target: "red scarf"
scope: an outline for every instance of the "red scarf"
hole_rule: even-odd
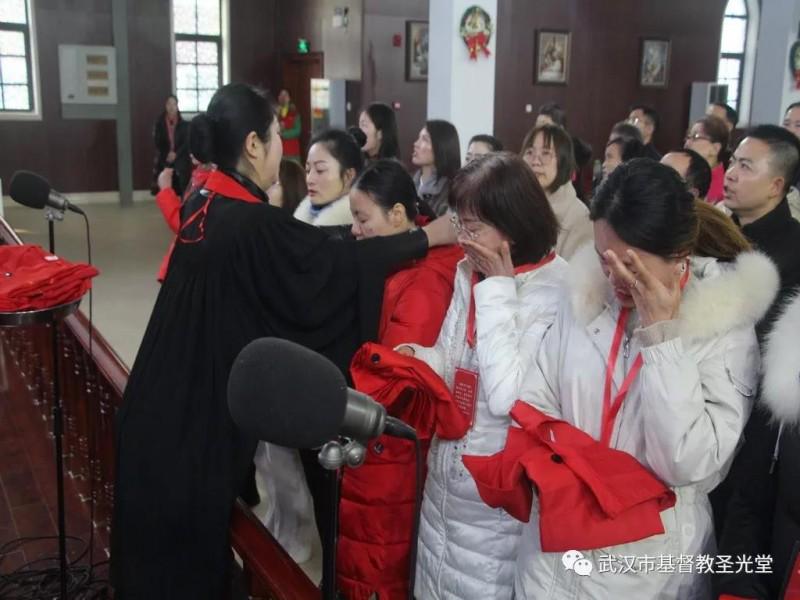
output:
[[[178,120],[177,116],[171,119],[168,115],[165,118],[165,122],[167,130],[170,146],[170,152],[175,152],[175,130]]]
[[[219,170],[215,170],[208,176],[203,189],[209,192],[208,197],[201,207],[190,215],[181,225],[177,238],[184,243],[195,243],[204,240],[204,230],[205,218],[212,199],[218,194],[224,197],[249,203],[263,203],[263,200],[259,199],[233,178]],[[196,221],[198,235],[191,237],[184,237],[183,232]]]

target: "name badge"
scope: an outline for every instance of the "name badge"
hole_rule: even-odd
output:
[[[470,429],[474,423],[478,390],[478,374],[473,371],[457,368],[455,372],[453,387],[453,396],[456,406],[467,422]]]

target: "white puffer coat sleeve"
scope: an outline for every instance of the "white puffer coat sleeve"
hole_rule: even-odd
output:
[[[561,355],[561,345],[562,337],[560,332],[567,311],[561,310],[557,317],[547,330],[535,358],[535,364],[528,371],[520,387],[519,398],[552,417],[562,419],[559,384],[558,367]],[[568,301],[568,293],[563,294],[561,306]]]
[[[518,293],[514,279],[510,277],[489,277],[474,287],[477,330],[477,352],[489,410],[495,416],[506,416],[518,398],[523,376],[533,362],[548,325],[555,319],[558,303],[544,301],[545,296],[558,297],[559,289],[555,284],[549,289],[539,285],[537,291],[537,302],[530,304],[528,310],[520,310],[520,299],[525,297],[524,289]]]
[[[652,346],[641,348],[643,364],[640,374],[645,460],[660,479],[674,487],[699,483],[726,470],[750,412],[760,358],[752,326],[737,328],[706,344],[700,361],[696,353],[687,352],[682,338],[674,338]]]
[[[452,363],[455,347],[456,331],[463,335],[460,329],[462,321],[466,319],[467,302],[469,297],[469,283],[470,279],[467,273],[466,261],[462,260],[457,267],[454,283],[454,293],[442,324],[436,343],[432,347],[428,347],[413,343],[401,344],[397,347],[408,346],[414,350],[414,357],[426,363],[440,376],[445,377],[446,373],[446,365]]]

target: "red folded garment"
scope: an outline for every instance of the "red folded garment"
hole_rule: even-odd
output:
[[[67,303],[76,300],[85,294],[91,286],[91,279],[99,274],[98,270],[90,265],[79,263],[72,263],[48,253],[41,246],[29,245],[2,245],[0,249],[0,312],[10,312],[45,309]]]
[[[457,407],[446,384],[426,363],[415,358],[402,355],[387,347],[374,343],[363,344],[351,362],[351,372],[356,388],[384,405],[390,413],[416,429],[420,440],[430,440],[434,433],[441,439],[459,439],[465,435],[470,424]]]
[[[530,517],[533,484],[537,488],[540,510],[539,522],[541,549],[547,552],[561,552],[569,550],[588,550],[637,541],[664,532],[660,512],[675,505],[676,498],[673,492],[629,454],[606,446],[568,423],[550,417],[526,403],[517,400],[510,415],[522,428],[511,427],[504,450],[492,456],[464,456],[463,461],[475,480],[482,499],[490,506],[503,508],[519,520],[527,522]]]

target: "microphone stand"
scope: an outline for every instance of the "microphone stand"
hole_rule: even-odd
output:
[[[53,406],[52,411],[55,452],[57,487],[57,512],[60,588],[60,600],[67,600],[67,576],[68,570],[66,544],[65,502],[64,479],[63,434],[63,408],[61,396],[61,388],[58,345],[57,321],[54,317],[50,319],[53,368]],[[49,250],[51,254],[55,254],[55,239],[54,222],[63,220],[64,212],[46,206],[44,215],[48,222]]]
[[[321,449],[318,456],[319,463],[326,471],[326,475],[329,491],[327,506],[328,524],[326,535],[322,541],[323,553],[322,592],[322,600],[337,600],[338,596],[336,585],[336,573],[338,534],[338,511],[340,499],[342,470],[344,466],[356,467],[363,463],[366,456],[366,449],[363,444],[356,440],[351,440],[344,445],[338,440],[327,442]]]
[[[338,533],[338,510],[341,488],[340,471],[344,463],[344,455],[342,445],[337,441],[332,441],[325,444],[320,451],[318,457],[319,462],[326,472],[326,481],[329,492],[326,509],[327,515],[327,524],[325,537],[322,541],[323,555],[322,586],[321,584],[322,600],[337,600],[336,579],[336,572]]]

